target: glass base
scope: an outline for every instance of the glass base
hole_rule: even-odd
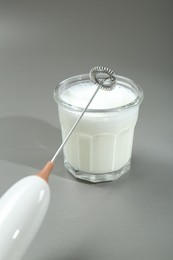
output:
[[[88,173],[77,170],[76,170],[66,161],[64,161],[64,165],[68,172],[70,172],[75,178],[86,181],[94,183],[104,182],[108,182],[111,181],[116,180],[122,176],[123,175],[130,170],[130,164],[131,160],[129,160],[122,168],[116,171],[111,172],[107,173],[100,174]]]

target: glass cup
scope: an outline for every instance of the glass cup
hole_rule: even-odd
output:
[[[116,75],[116,86],[113,90],[107,91],[100,89],[67,142],[63,149],[64,157],[64,164],[66,169],[75,177],[79,179],[95,183],[115,180],[127,172],[130,168],[134,131],[138,116],[139,106],[143,99],[143,90],[130,79]],[[97,87],[91,81],[88,74],[84,74],[69,78],[63,81],[55,88],[54,95],[54,99],[58,105],[59,119],[61,127],[62,139],[64,140],[67,135],[74,124],[79,117]]]

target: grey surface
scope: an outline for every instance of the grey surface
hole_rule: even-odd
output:
[[[104,65],[115,69],[118,74],[131,78],[141,85],[144,91],[145,98],[140,110],[139,118],[135,134],[131,172],[119,181],[94,185],[77,181],[64,170],[62,154],[56,161],[56,166],[50,179],[51,196],[51,204],[44,223],[24,259],[29,260],[95,260],[132,259],[173,260],[173,169],[173,123],[172,119],[173,109],[173,103],[172,48],[173,44],[172,29],[172,1],[111,1],[0,1],[0,181],[0,194],[22,177],[36,172],[50,159],[61,142],[57,110],[52,95],[55,85],[60,81],[73,75],[87,73],[94,65]]]

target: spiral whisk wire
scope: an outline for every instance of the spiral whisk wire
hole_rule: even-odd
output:
[[[91,70],[89,74],[91,81],[98,86],[99,86],[99,88],[103,90],[107,90],[109,91],[116,87],[116,79],[114,71],[112,69],[102,66],[97,66],[92,69]]]

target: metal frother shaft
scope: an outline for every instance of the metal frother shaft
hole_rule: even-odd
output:
[[[94,67],[90,72],[89,75],[91,80],[97,87],[95,91],[90,99],[88,103],[82,112],[80,116],[75,123],[60,146],[51,160],[51,162],[54,162],[55,159],[58,155],[66,143],[76,127],[86,111],[89,106],[99,90],[99,89],[106,90],[112,90],[115,86],[116,79],[114,71],[108,68],[99,66],[98,67]]]

